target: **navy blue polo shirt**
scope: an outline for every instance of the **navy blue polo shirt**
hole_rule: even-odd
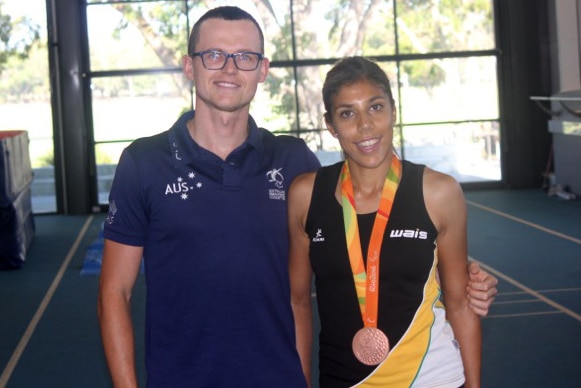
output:
[[[287,193],[291,181],[299,174],[319,168],[319,162],[302,140],[289,136],[276,136],[261,128],[250,118],[248,139],[224,160],[197,145],[187,131],[186,124],[195,112],[189,112],[182,116],[170,130],[154,136],[137,140],[124,150],[119,162],[110,194],[110,210],[104,229],[105,238],[124,244],[144,247],[145,276],[147,287],[146,316],[146,363],[148,387],[301,387],[305,384],[296,350],[288,273]]]

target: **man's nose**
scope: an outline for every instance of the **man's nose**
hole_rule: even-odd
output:
[[[227,57],[226,60],[225,64],[222,70],[226,72],[234,72],[238,71],[238,69],[235,63],[235,58],[233,57]]]

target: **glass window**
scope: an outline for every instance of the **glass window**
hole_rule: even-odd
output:
[[[427,53],[493,49],[495,45],[493,15],[493,0],[455,0],[437,1],[415,0],[397,0],[397,23],[400,53]]]
[[[390,78],[398,112],[398,122],[394,132],[394,144],[401,154],[453,175],[462,181],[500,179],[498,140],[500,129],[493,12],[493,0],[453,0],[439,1],[415,0],[367,1],[347,0],[296,2],[281,0],[258,2],[250,0],[226,1],[165,0],[161,1],[90,1],[87,7],[92,87],[94,135],[97,159],[104,161],[117,159],[120,145],[135,138],[166,130],[179,113],[191,106],[191,86],[181,73],[181,58],[185,53],[191,27],[208,9],[223,5],[237,5],[253,15],[262,27],[265,37],[265,54],[271,61],[269,76],[259,87],[250,111],[258,125],[271,131],[301,137],[317,154],[325,165],[341,158],[339,143],[326,131],[321,91],[326,72],[338,58],[351,55],[362,55],[375,58]]]
[[[191,108],[191,100],[189,91],[181,85],[185,78],[180,74],[157,74],[153,75],[126,76],[98,78],[92,79],[92,107],[94,140],[97,142],[131,140],[161,132],[169,128],[182,112]]]
[[[100,204],[104,204],[108,203],[108,197],[117,164],[122,152],[131,142],[108,142],[103,144],[97,143],[95,147],[96,169],[97,173],[98,200]]]
[[[94,4],[87,7],[87,18],[91,71],[169,67],[180,67],[181,59],[186,53],[188,31],[185,13],[185,3],[181,1],[155,1],[157,2],[110,3]]]
[[[404,149],[404,158],[417,163],[424,164],[435,170],[451,175],[461,182],[467,182],[500,180],[500,155],[499,126],[497,121],[484,121],[482,122],[470,122],[455,124],[450,123],[435,125],[407,126],[403,127]]]
[[[299,100],[299,124],[301,129],[312,129],[325,128],[324,123],[323,116],[325,112],[322,97],[322,88],[326,72],[331,68],[327,65],[309,66],[299,67],[297,71],[298,90]]]
[[[42,0],[32,0],[25,2],[18,0],[3,0],[0,4],[0,28],[9,38],[7,42],[0,42],[0,115],[0,130],[24,130],[28,132],[31,164],[34,172],[34,178],[30,188],[32,196],[32,209],[34,213],[56,212],[54,164],[53,131],[49,77],[46,18],[46,2]]]
[[[489,119],[498,117],[498,91],[496,83],[496,60],[494,56],[481,57],[453,58],[424,60],[402,61],[400,68],[402,72],[400,83],[401,89],[401,106],[402,116],[400,120],[404,123],[419,123]]]
[[[297,59],[336,58],[351,55],[392,55],[395,51],[395,39],[393,24],[393,5],[389,2],[334,1],[293,2],[294,28],[296,47]]]
[[[298,129],[296,117],[297,107],[294,71],[292,68],[283,67],[273,68],[271,67],[266,81],[258,87],[257,93],[251,105],[250,111],[259,126],[263,127],[273,132],[284,132],[295,131]]]

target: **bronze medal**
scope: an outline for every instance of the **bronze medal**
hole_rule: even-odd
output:
[[[361,363],[369,366],[378,365],[386,359],[390,349],[388,338],[377,326],[379,299],[380,252],[389,217],[402,172],[401,163],[396,155],[392,154],[390,169],[385,179],[369,242],[369,247],[367,251],[367,263],[364,263],[357,220],[357,213],[355,206],[353,185],[347,160],[344,164],[341,173],[341,201],[349,261],[352,269],[354,284],[361,313],[362,319],[366,326],[358,331],[352,339],[352,349],[355,356]]]
[[[352,342],[352,346],[355,357],[362,363],[366,365],[377,365],[383,361],[387,357],[389,350],[389,342],[387,336],[379,329],[371,327],[366,327],[359,330],[355,335]]]

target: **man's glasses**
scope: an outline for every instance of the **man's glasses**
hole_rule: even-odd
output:
[[[262,54],[254,52],[242,52],[231,54],[220,51],[212,50],[207,51],[195,52],[189,55],[192,57],[199,56],[202,60],[203,66],[208,70],[220,70],[224,68],[229,58],[233,58],[234,63],[237,69],[244,71],[251,71],[256,70],[261,60],[265,57]]]

